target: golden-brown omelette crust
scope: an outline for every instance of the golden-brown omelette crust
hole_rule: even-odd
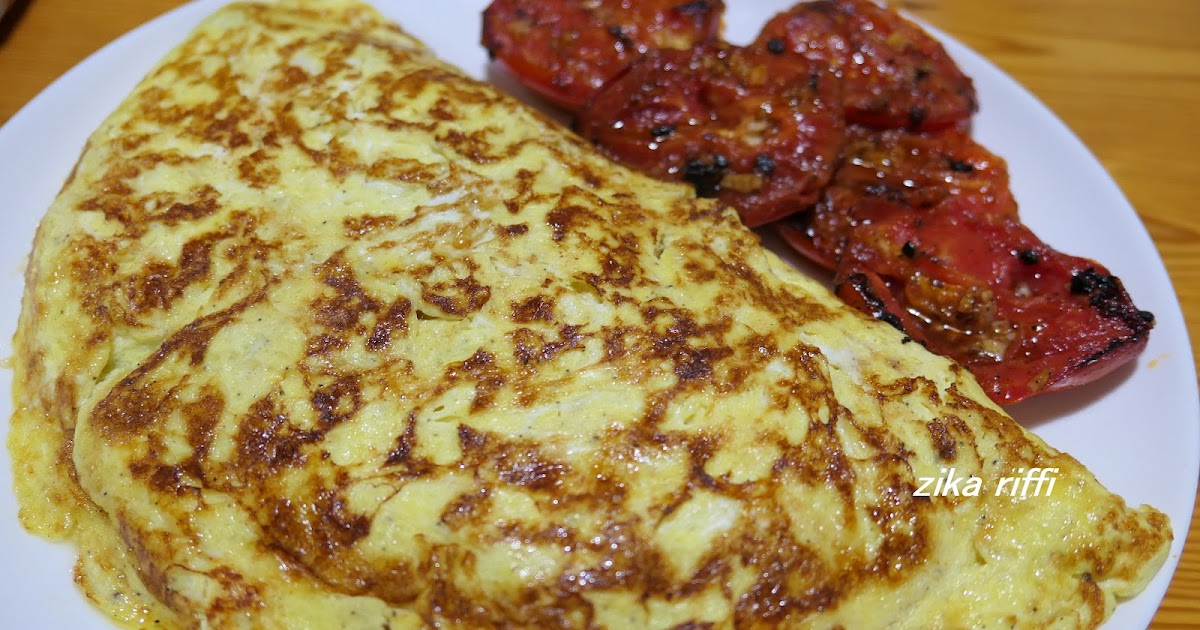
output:
[[[212,16],[153,72],[95,134],[38,232],[16,344],[17,408],[10,440],[25,525],[43,536],[72,539],[81,550],[75,579],[100,607],[127,626],[236,628],[578,627],[583,628],[1084,628],[1098,626],[1118,599],[1138,592],[1164,559],[1171,532],[1161,512],[1127,507],[1070,457],[1053,450],[992,406],[967,373],[848,308],[764,250],[731,211],[608,163],[580,141],[488,86],[466,78],[364,5],[329,1],[233,5]],[[920,479],[948,467],[982,478],[981,497],[914,497]],[[1034,467],[1058,468],[1051,496],[994,497],[998,479]]]

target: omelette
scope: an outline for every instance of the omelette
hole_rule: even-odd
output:
[[[490,86],[466,77],[367,6],[348,0],[234,4],[213,14],[157,66],[93,135],[36,234],[15,345],[15,410],[9,442],[24,526],[36,534],[77,546],[76,583],[120,626],[168,628],[914,628],[1093,628],[1144,586],[1165,559],[1171,535],[1166,516],[1150,507],[1133,508],[1101,486],[1085,468],[1006,417],[965,370],[850,308],[766,250],[730,208],[608,162],[582,140]],[[1049,486],[1018,483],[1036,469]]]

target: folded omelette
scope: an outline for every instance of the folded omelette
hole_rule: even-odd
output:
[[[1131,509],[1074,460],[1031,435],[992,404],[967,372],[851,309],[764,249],[733,211],[610,163],[579,139],[491,87],[466,77],[364,4],[325,0],[235,4],[212,15],[152,72],[93,136],[37,233],[15,346],[16,408],[9,442],[25,527],[47,538],[72,540],[80,552],[75,579],[99,608],[126,626],[222,628],[1091,628],[1144,586],[1165,558],[1171,536],[1166,516],[1148,507]],[[1035,470],[1053,482],[1048,489],[1004,484]],[[976,480],[947,488],[946,475]]]

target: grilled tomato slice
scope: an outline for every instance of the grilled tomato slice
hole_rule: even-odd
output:
[[[920,134],[894,130],[878,131],[852,125],[847,128],[839,165],[822,199],[802,221],[805,238],[791,240],[807,257],[830,269],[834,269],[842,251],[847,232],[853,226],[894,210],[896,206],[929,209],[950,198],[956,197],[968,200],[973,211],[1001,217],[1018,217],[1017,205],[1011,194],[1006,163],[962,132],[954,129],[935,134]]]
[[[632,61],[653,48],[688,49],[698,43],[716,39],[725,7],[721,0],[537,0],[494,0],[483,13],[482,42],[492,56],[500,61],[526,85],[570,111],[576,111],[602,86],[626,68]]]
[[[653,50],[632,64],[627,72],[600,90],[576,118],[576,130],[615,159],[658,178],[691,182],[700,196],[717,197],[736,208],[747,225],[755,227],[811,206],[829,181],[844,137],[838,83],[827,67],[798,55],[773,53],[764,46],[742,48],[726,44],[706,44],[688,51]]]
[[[968,367],[995,402],[1008,405],[1038,394],[1066,389],[1097,379],[1136,356],[1144,348],[1154,321],[1152,314],[1137,309],[1120,281],[1098,263],[1055,251],[1020,222],[1008,188],[1004,163],[956,131],[929,135],[855,130],[833,182],[814,212],[780,226],[782,236],[804,255],[834,269],[837,294],[846,302],[903,330],[910,338]]]
[[[940,43],[917,25],[905,19],[893,10],[881,7],[867,0],[820,0],[800,3],[771,19],[762,30],[756,42],[779,50],[787,49],[826,63],[843,79],[844,102],[847,121],[876,128],[900,128],[922,131],[931,131],[957,126],[965,128],[978,106],[972,82],[957,66]]]

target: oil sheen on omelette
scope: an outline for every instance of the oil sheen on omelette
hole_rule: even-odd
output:
[[[1130,508],[1068,455],[1056,452],[993,406],[967,372],[852,310],[765,250],[730,210],[612,164],[575,137],[489,86],[465,77],[363,4],[325,0],[233,5],[214,14],[156,68],[94,135],[38,230],[16,342],[16,409],[9,441],[25,526],[42,537],[71,540],[80,552],[75,579],[96,605],[124,626],[201,628],[1091,628],[1119,601],[1140,591],[1164,560],[1171,536],[1166,517],[1150,507]],[[916,497],[917,481],[948,467],[983,480],[978,497]],[[994,496],[997,482],[1032,467],[1058,468],[1053,495],[1034,497]]]

